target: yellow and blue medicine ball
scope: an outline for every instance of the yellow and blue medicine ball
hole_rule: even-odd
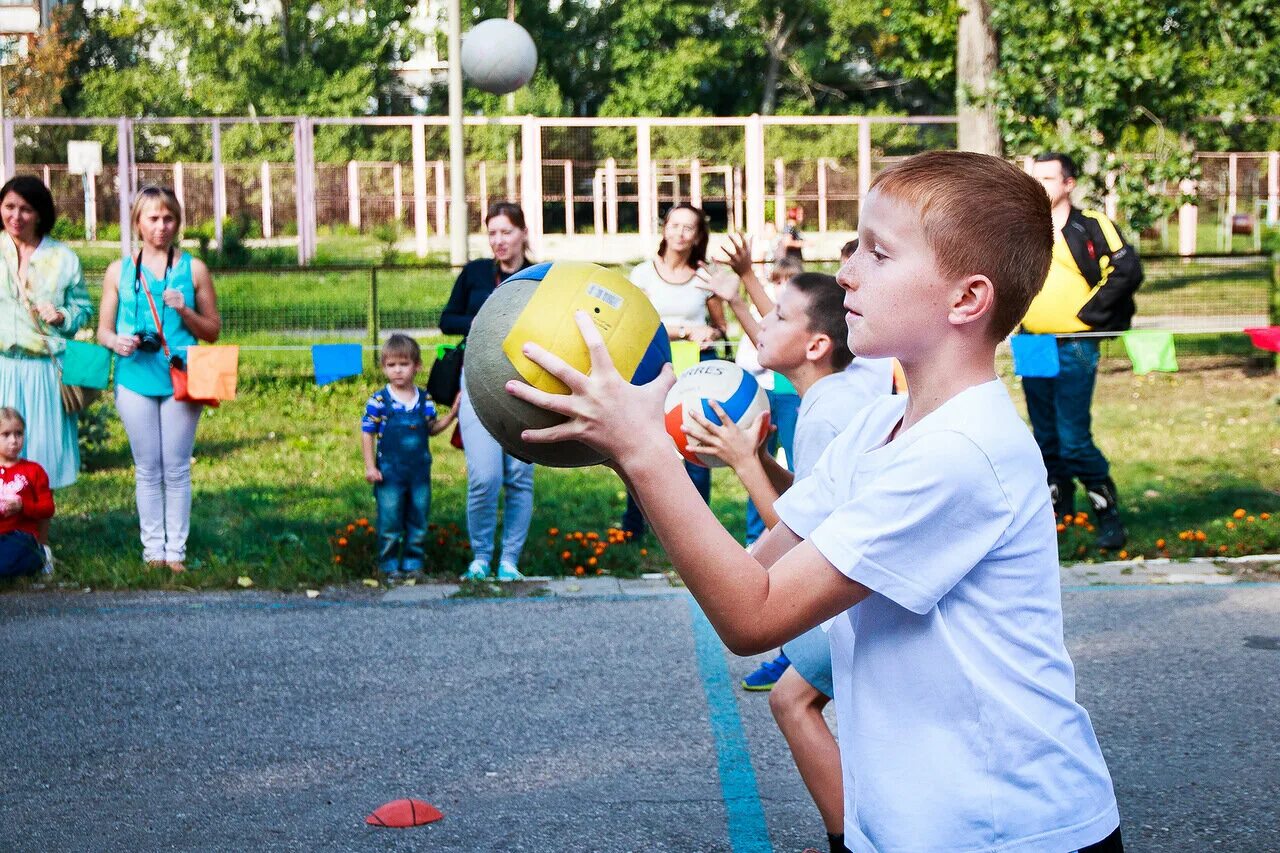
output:
[[[521,354],[525,342],[534,342],[583,372],[589,372],[589,355],[573,316],[578,309],[588,312],[601,332],[617,371],[635,385],[654,380],[671,357],[668,336],[655,309],[643,292],[618,272],[590,263],[562,262],[537,264],[508,277],[486,301],[473,322],[467,339],[464,366],[466,392],[482,424],[507,452],[523,460],[554,467],[578,467],[601,463],[605,457],[581,443],[569,441],[550,444],[527,444],[520,439],[521,431],[552,426],[563,421],[562,417],[512,397],[504,387],[513,378],[550,393],[569,393],[566,386]]]

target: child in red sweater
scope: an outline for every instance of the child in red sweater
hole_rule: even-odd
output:
[[[20,458],[25,438],[25,421],[18,411],[10,407],[0,407],[0,577],[40,573],[45,561],[43,548],[38,538],[41,522],[54,515],[54,503],[47,474],[38,463]]]

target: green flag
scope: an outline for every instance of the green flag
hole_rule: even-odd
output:
[[[105,389],[108,384],[111,354],[105,347],[90,343],[72,340],[66,342],[66,348],[62,358],[62,382],[67,385],[73,385],[97,389]]]
[[[1152,371],[1178,372],[1173,334],[1167,331],[1145,330],[1131,330],[1124,333],[1122,337],[1135,374],[1143,375]]]

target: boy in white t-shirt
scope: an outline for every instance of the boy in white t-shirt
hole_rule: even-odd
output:
[[[774,503],[793,482],[807,477],[823,452],[861,409],[894,391],[892,359],[855,359],[848,347],[842,304],[844,293],[832,275],[803,272],[781,291],[773,310],[755,327],[735,281],[714,277],[705,285],[728,303],[757,344],[761,365],[786,377],[801,397],[790,471],[782,467],[759,439],[761,420],[741,429],[713,402],[721,421],[717,425],[695,414],[696,425],[688,430],[691,449],[718,457],[734,470],[746,487],[767,528],[778,523]],[[770,709],[791,750],[801,776],[820,813],[832,853],[845,852],[840,751],[822,713],[833,694],[830,650],[826,633],[818,626],[784,645],[782,653],[756,671],[771,673]]]
[[[512,381],[508,392],[566,417],[564,424],[524,434],[529,441],[582,440],[604,453],[637,494],[674,565],[727,646],[737,654],[755,654],[829,620],[845,799],[845,842],[853,851],[999,851],[1009,853],[1122,850],[1115,793],[1088,715],[1075,699],[1074,670],[1064,644],[1054,517],[1038,449],[994,371],[995,348],[1020,320],[1046,276],[1054,239],[1048,199],[1038,183],[1009,163],[987,155],[937,151],[909,158],[878,176],[861,210],[859,249],[840,271],[851,351],[860,356],[899,358],[911,395],[884,398],[864,409],[822,456],[810,475],[775,504],[781,521],[748,553],[735,543],[692,489],[672,476],[680,461],[668,451],[660,413],[671,375],[645,386],[631,386],[613,370],[602,338],[585,312],[575,316],[592,359],[588,376],[531,343],[524,352],[566,384],[571,393],[555,396]]]

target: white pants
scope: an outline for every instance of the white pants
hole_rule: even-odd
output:
[[[117,384],[115,396],[117,409],[128,436],[135,465],[136,496],[144,561],[181,561],[185,559],[192,496],[190,470],[196,428],[203,406],[166,397],[144,396]]]

